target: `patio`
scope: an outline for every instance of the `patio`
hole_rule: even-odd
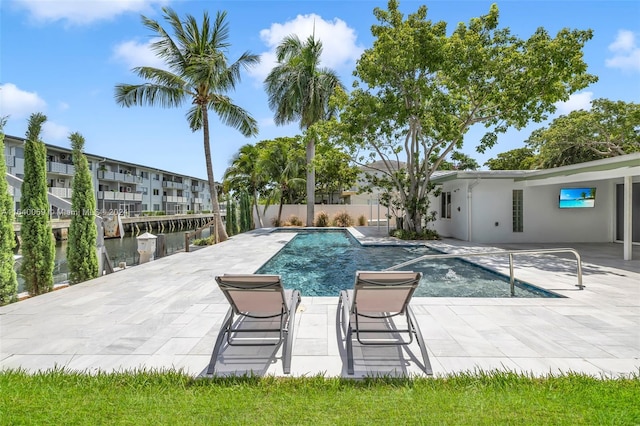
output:
[[[215,284],[213,276],[226,273],[252,273],[293,237],[294,233],[272,233],[265,229],[235,236],[225,243],[188,253],[181,253],[0,308],[0,368],[21,368],[32,371],[61,367],[88,372],[139,369],[181,369],[194,376],[205,375],[220,324],[229,305]],[[540,375],[573,371],[599,376],[638,373],[640,369],[640,266],[638,246],[631,261],[620,261],[622,246],[618,244],[572,244],[582,255],[585,290],[576,289],[576,263],[573,257],[517,255],[515,261],[515,277],[566,296],[556,299],[414,298],[412,304],[426,342],[434,374],[441,375],[463,371],[502,369]],[[346,376],[345,350],[337,322],[337,297],[303,297],[296,318],[291,375]],[[355,377],[370,375],[421,375],[419,350],[414,343],[408,350],[393,348],[355,348]],[[216,369],[218,375],[253,373],[261,375],[283,375],[279,348],[227,348],[220,355]],[[483,246],[452,240],[428,242],[439,250],[454,253],[503,249],[553,248],[531,245]],[[362,242],[387,242],[386,229],[363,227],[353,231]],[[475,258],[475,262],[509,273],[507,256]]]

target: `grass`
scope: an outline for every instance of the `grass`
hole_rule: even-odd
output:
[[[85,374],[57,369],[33,374],[14,370],[0,372],[0,417],[2,424],[128,425],[295,424],[329,425],[340,424],[458,424],[613,425],[640,425],[640,374],[630,378],[602,379],[576,374],[535,378],[508,372],[485,372],[463,373],[443,378],[423,379],[374,378],[361,380],[315,377],[298,378],[246,377],[195,379],[176,371],[140,371],[134,372]]]

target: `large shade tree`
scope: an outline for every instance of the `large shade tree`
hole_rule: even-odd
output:
[[[471,127],[481,125],[487,129],[476,148],[481,152],[497,143],[497,135],[512,127],[521,128],[531,121],[540,122],[555,109],[554,104],[598,79],[587,73],[582,51],[583,46],[593,36],[591,31],[562,29],[552,38],[544,28],[538,28],[530,38],[523,40],[513,35],[508,28],[498,28],[498,7],[492,4],[487,14],[460,24],[448,35],[446,22],[433,22],[427,19],[427,7],[423,6],[405,18],[399,10],[397,1],[390,0],[387,11],[377,7],[373,12],[379,23],[371,28],[375,38],[373,46],[365,51],[358,62],[355,73],[360,81],[341,116],[349,138],[342,138],[356,151],[371,153],[373,159],[355,153],[357,161],[367,162],[377,158],[387,165],[385,179],[396,189],[405,211],[404,227],[420,232],[427,209],[431,175],[452,151],[462,149],[465,136]],[[396,170],[391,166],[399,161],[407,161],[404,169]]]
[[[530,148],[538,152],[536,164],[541,168],[550,168],[590,161],[604,158],[608,158],[640,151],[640,104],[620,101],[613,101],[605,99],[595,99],[590,110],[578,110],[554,119],[548,127],[535,130],[526,142]]]
[[[277,65],[273,68],[265,80],[265,88],[268,95],[269,106],[275,114],[274,120],[277,125],[285,124],[298,121],[301,129],[306,130],[316,122],[328,119],[337,111],[331,107],[329,100],[337,88],[344,89],[336,73],[331,69],[320,66],[320,56],[322,52],[322,43],[312,35],[303,41],[295,35],[291,35],[284,38],[276,50]],[[315,187],[315,170],[313,166],[316,139],[312,137],[307,139],[306,148],[306,174],[307,216],[306,223],[310,226],[314,219]]]
[[[183,21],[170,7],[163,8],[164,18],[174,32],[173,38],[166,29],[155,20],[142,16],[143,25],[152,31],[157,39],[151,45],[152,50],[164,61],[168,69],[149,67],[137,67],[132,70],[147,83],[140,84],[120,84],[116,86],[115,98],[117,103],[123,106],[144,105],[167,107],[180,107],[186,103],[192,104],[187,113],[187,120],[192,131],[203,130],[204,150],[210,194],[216,221],[217,239],[222,242],[228,238],[221,220],[220,209],[211,158],[209,116],[209,110],[213,111],[223,123],[238,130],[246,137],[257,134],[257,122],[248,112],[234,103],[227,93],[235,88],[240,79],[240,71],[259,63],[259,57],[246,51],[232,64],[227,57],[227,51],[230,46],[229,39],[229,27],[226,17],[226,12],[217,12],[214,21],[205,11],[201,24],[191,15],[187,15]]]
[[[523,148],[518,148],[497,154],[497,156],[486,161],[485,164],[491,170],[528,170],[535,167],[536,157],[534,150],[528,147],[521,147]]]

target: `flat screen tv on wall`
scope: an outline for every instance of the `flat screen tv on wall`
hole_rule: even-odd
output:
[[[559,208],[591,208],[595,206],[596,188],[584,187],[582,188],[561,188],[559,198]]]

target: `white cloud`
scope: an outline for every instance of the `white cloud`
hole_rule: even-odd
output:
[[[27,117],[31,114],[37,112],[43,112],[48,104],[34,92],[28,92],[20,89],[15,85],[11,83],[0,84],[0,116],[8,116],[12,119],[19,119]]]
[[[69,109],[70,107],[70,105],[68,103],[64,102],[59,102],[58,107],[59,110],[61,111],[65,111]]]
[[[587,111],[591,109],[591,102],[593,99],[593,92],[582,92],[580,93],[572,94],[568,100],[563,102],[556,103],[557,110],[560,114],[564,115],[577,110],[587,110]]]
[[[269,50],[261,54],[261,63],[249,71],[249,74],[261,83],[276,63],[275,49],[285,36],[296,34],[302,41],[313,34],[322,42],[323,50],[321,57],[321,65],[336,70],[353,65],[365,49],[356,43],[357,35],[354,29],[349,27],[344,20],[336,18],[328,21],[315,14],[307,15],[299,15],[294,19],[283,24],[275,23],[268,28],[260,31],[260,37]]]
[[[609,45],[609,50],[615,55],[611,58],[607,59],[605,63],[607,67],[622,69],[624,71],[640,71],[640,48],[636,43],[636,34],[631,31],[625,30],[619,30],[616,40]]]
[[[99,1],[87,0],[13,0],[18,4],[27,9],[33,19],[38,22],[46,22],[65,21],[70,24],[85,25],[101,20],[111,19],[121,14],[129,12],[139,13],[150,10],[152,5],[163,5],[168,3],[168,0],[99,0]]]
[[[135,67],[146,66],[163,69],[167,69],[165,62],[161,59],[152,51],[150,46],[154,41],[153,39],[144,44],[132,40],[120,43],[114,48],[113,59],[125,63],[129,70]]]
[[[42,135],[41,139],[49,143],[55,141],[62,141],[67,139],[69,134],[71,133],[68,127],[50,121],[46,121],[42,127]]]

